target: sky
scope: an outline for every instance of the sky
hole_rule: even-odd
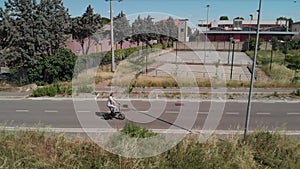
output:
[[[208,16],[209,20],[218,20],[222,16],[228,16],[230,20],[239,16],[249,20],[249,14],[255,14],[259,4],[259,0],[123,0],[119,3],[118,0],[113,0],[113,11],[116,16],[121,10],[128,16],[136,16],[142,13],[146,14],[154,12],[158,14],[163,12],[163,15],[173,16],[176,18],[189,19],[190,23],[196,26],[199,20],[206,20],[207,16],[207,10],[206,6],[210,5],[208,12]],[[276,20],[277,17],[283,16],[291,18],[296,22],[300,22],[300,0],[262,0],[262,9],[261,18],[264,20]],[[109,17],[109,2],[105,0],[63,0],[64,6],[69,9],[71,16],[81,16],[85,11],[87,6],[91,4],[95,11],[105,17]],[[0,0],[1,4],[2,8],[5,0]]]

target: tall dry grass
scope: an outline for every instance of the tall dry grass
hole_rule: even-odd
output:
[[[214,136],[202,143],[198,143],[198,136],[193,134],[189,135],[177,145],[164,153],[154,157],[137,159],[133,158],[126,158],[111,154],[87,139],[68,137],[62,134],[47,133],[36,131],[17,131],[11,132],[0,130],[0,168],[46,168],[90,168],[88,169],[101,168],[113,169],[117,168],[128,169],[136,168],[140,169],[155,168],[173,169],[192,168],[222,168],[226,169],[237,168],[245,169],[276,168],[286,168],[297,169],[300,165],[300,142],[299,138],[286,136],[275,133],[266,132],[266,131],[255,132],[249,135],[246,140],[242,140],[239,136],[229,136],[221,140]],[[154,136],[145,129],[134,128],[121,133],[133,137],[141,138]],[[110,144],[118,143],[121,139],[116,136]]]

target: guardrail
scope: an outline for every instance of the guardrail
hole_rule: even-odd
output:
[[[200,78],[204,79],[217,78],[229,80],[230,78],[230,74],[228,73],[222,73],[210,72],[192,71],[185,71],[175,72],[177,71],[171,72],[167,72],[160,70],[154,70],[150,73],[148,73],[148,76],[159,77],[176,77],[195,78]],[[248,74],[242,73],[233,73],[233,77],[232,75],[233,80],[246,81],[250,80],[250,77],[246,75]]]

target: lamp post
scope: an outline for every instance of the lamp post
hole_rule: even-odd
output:
[[[259,41],[259,38],[260,22],[261,8],[262,4],[262,0],[259,0],[259,8],[257,12],[258,12],[257,29],[256,35],[256,39],[254,55],[252,67],[251,79],[250,83],[250,87],[248,99],[247,109],[246,118],[244,134],[244,139],[246,139],[248,134],[250,118],[251,108],[252,96],[254,83],[255,77],[255,71],[256,65],[257,53]]]
[[[206,49],[207,37],[208,33],[207,35],[208,27],[208,17],[210,5],[206,5],[207,11],[207,18],[206,19],[207,23],[206,27],[205,36],[204,51],[204,65],[206,62]]]
[[[235,41],[234,40],[230,41],[232,42],[233,46],[232,56],[231,67],[230,80],[232,80],[233,72],[233,66],[234,62],[233,64],[234,60],[234,55],[235,45]]]
[[[248,15],[250,16],[250,23],[248,29],[249,33],[248,34],[248,52],[250,48],[250,36],[251,26],[253,18],[253,15],[252,14]]]
[[[227,63],[229,66],[230,62],[230,53],[231,47],[231,43],[233,39],[232,35],[229,40],[229,44],[228,57]]]
[[[110,1],[110,20],[111,36],[111,56],[112,54],[111,63],[112,61],[111,71],[114,72],[115,70],[115,64],[114,49],[114,37],[113,24],[112,7],[113,9],[112,2],[114,0],[107,0],[105,1]],[[117,0],[119,2],[123,0]]]

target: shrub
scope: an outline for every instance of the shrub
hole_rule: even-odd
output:
[[[47,93],[47,95],[51,97],[53,97],[57,95],[57,90],[56,86],[51,86],[47,88],[46,87]]]
[[[138,125],[134,123],[126,123],[124,127],[121,131],[121,133],[126,135],[130,137],[139,138],[146,138],[151,137],[156,135],[156,133],[154,133],[145,128],[143,128]]]
[[[273,94],[274,97],[279,97],[279,95],[277,91],[276,90]]]
[[[300,89],[296,89],[298,90],[292,92],[292,95],[296,96],[300,96]]]
[[[49,86],[41,88],[40,88],[33,90],[32,94],[30,95],[33,97],[39,97],[48,96],[53,97],[59,94],[63,95],[64,96],[68,95],[72,95],[72,87],[69,85],[56,84]]]

